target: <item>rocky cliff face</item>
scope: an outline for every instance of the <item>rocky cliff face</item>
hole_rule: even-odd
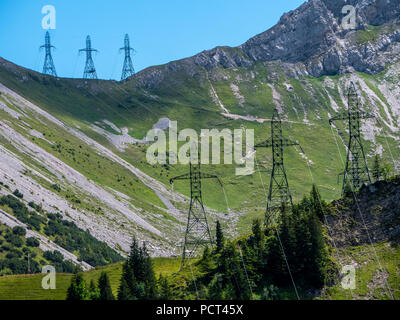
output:
[[[352,245],[369,244],[373,242],[393,241],[397,243],[400,239],[400,210],[397,205],[400,198],[400,176],[389,182],[378,182],[368,187],[363,187],[355,197],[346,198],[333,202],[327,219],[327,223],[330,228],[330,235],[338,247]]]
[[[160,67],[147,69],[135,76],[144,86],[151,86],[157,84],[170,73],[179,70],[184,70],[189,76],[220,67],[227,68],[248,67],[257,62],[267,62],[278,61],[284,64],[285,71],[290,76],[297,78],[306,75],[318,77],[324,75],[341,74],[356,71],[374,74],[382,71],[387,63],[392,63],[398,60],[400,49],[400,30],[397,26],[400,18],[400,0],[310,0],[297,9],[283,15],[277,24],[270,29],[250,39],[245,43],[237,48],[221,47],[206,51],[187,59],[176,61]],[[356,13],[356,28],[352,30],[347,30],[342,27],[342,20],[347,14],[342,14],[342,8],[347,5],[355,6]]]

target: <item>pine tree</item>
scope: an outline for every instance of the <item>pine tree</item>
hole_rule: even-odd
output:
[[[134,236],[130,249],[130,253],[128,257],[128,262],[129,266],[132,270],[135,278],[138,281],[136,282],[140,282],[144,281],[143,259],[143,253],[139,246],[137,239]]]
[[[263,231],[262,233],[261,223],[259,219],[254,219],[252,225],[252,231],[254,238],[256,247],[261,248],[262,246],[262,242],[264,238]]]
[[[282,280],[286,282],[290,281],[289,271],[286,264],[285,259],[291,268],[293,273],[297,271],[295,267],[297,260],[297,235],[295,226],[296,226],[294,219],[295,216],[298,217],[299,213],[292,214],[288,208],[283,204],[281,211],[281,217],[282,221],[280,229],[280,240],[280,244],[284,251],[284,253],[281,247],[281,259],[285,264],[281,264],[282,273],[286,275]]]
[[[305,265],[306,269],[305,273],[309,281],[307,282],[312,286],[319,288],[323,286],[325,281],[326,275],[326,267],[328,255],[327,250],[323,236],[322,227],[321,223],[314,212],[308,216],[308,221],[306,221],[310,236],[310,245],[308,259],[308,263]]]
[[[115,300],[115,298],[112,292],[112,290],[110,284],[108,275],[106,272],[102,272],[98,280],[98,287],[100,291],[100,295],[99,299],[102,300]]]
[[[208,299],[211,300],[222,300],[222,294],[224,289],[223,286],[223,278],[221,274],[217,273],[210,282],[208,288]]]
[[[100,291],[96,285],[93,279],[90,281],[89,290],[89,294],[90,300],[99,300],[100,296]]]
[[[129,263],[129,261],[126,261],[123,265],[122,271],[122,275],[120,283],[119,292],[123,293],[119,294],[119,300],[130,300],[135,298],[137,294],[136,289],[136,280],[134,276],[133,271]]]
[[[372,175],[375,181],[381,180],[380,179],[382,175],[381,160],[381,159],[379,155],[377,153],[374,158],[374,161],[372,171]]]
[[[172,298],[172,291],[170,285],[169,285],[167,277],[164,277],[160,274],[158,281],[160,290],[159,291],[159,296],[161,300],[171,300]]]
[[[153,263],[149,254],[148,253],[147,249],[145,244],[144,244],[141,250],[142,254],[143,267],[144,273],[144,278],[145,298],[148,299],[155,299],[157,296],[157,286],[156,277],[155,275]]]
[[[123,266],[123,271],[120,283],[120,293],[118,297],[126,299],[153,299],[157,298],[157,283],[151,258],[148,252],[145,243],[140,249],[138,242],[134,236],[131,246],[130,253],[127,260]]]
[[[316,185],[314,184],[313,183],[311,194],[312,206],[315,213],[320,220],[320,221],[324,221],[324,208],[325,204],[321,198],[319,191]]]
[[[130,300],[131,298],[131,292],[129,287],[124,277],[122,277],[118,291],[118,297],[117,295],[118,300]]]
[[[271,284],[271,285],[264,287],[263,291],[261,295],[261,300],[280,300],[279,290],[278,288]]]
[[[71,280],[71,283],[67,291],[67,300],[89,300],[89,293],[86,287],[86,283],[81,273],[78,273],[73,276]]]
[[[216,248],[217,252],[221,252],[222,248],[223,250],[224,242],[224,237],[221,226],[219,220],[217,220],[216,225]]]
[[[222,286],[224,294],[222,295],[222,299],[234,299],[247,300],[251,298],[251,291],[249,286],[249,282],[245,274],[241,258],[234,244],[229,241],[225,246],[218,258],[217,265],[217,271],[223,278],[217,280],[222,282],[214,285]],[[215,294],[217,288],[213,288]]]
[[[205,274],[204,279],[205,283],[206,282],[210,281],[213,275],[213,271],[215,268],[213,261],[214,256],[212,254],[210,249],[207,245],[203,250],[203,254],[201,258],[196,264],[201,272]]]

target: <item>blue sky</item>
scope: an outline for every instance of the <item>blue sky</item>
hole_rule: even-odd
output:
[[[238,46],[253,36],[266,30],[275,24],[282,14],[298,7],[305,0],[201,0],[37,0],[0,0],[0,56],[17,64],[41,72],[44,59],[44,52],[39,52],[39,46],[44,43],[45,30],[42,29],[42,6],[53,5],[56,10],[56,30],[50,30],[52,43],[56,46],[53,56],[58,75],[64,77],[82,77],[85,60],[84,55],[78,56],[78,50],[84,48],[86,35],[90,35],[92,39],[92,46],[100,51],[93,57],[99,78],[106,79],[120,79],[124,53],[118,54],[118,49],[122,46],[125,33],[129,33],[131,44],[137,51],[133,57],[133,63],[136,71],[152,66],[187,57],[219,45]]]

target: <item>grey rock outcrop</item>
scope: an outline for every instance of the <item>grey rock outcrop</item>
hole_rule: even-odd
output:
[[[167,78],[170,79],[169,74],[183,71],[189,77],[200,76],[204,74],[204,70],[211,70],[219,67],[226,68],[248,67],[257,62],[268,62],[277,61],[283,64],[285,72],[290,76],[297,77],[305,75],[318,76],[340,74],[356,71],[374,74],[383,70],[386,64],[394,62],[398,60],[400,49],[400,28],[396,27],[400,20],[400,0],[310,0],[302,5],[297,9],[283,15],[277,24],[270,29],[250,39],[238,47],[218,47],[211,50],[204,51],[192,57],[177,61],[164,65],[146,69],[134,76],[138,82],[146,87],[152,87],[157,85]],[[346,16],[342,12],[344,5],[354,5],[356,12],[356,30],[347,30],[342,27],[342,19]],[[364,41],[359,41],[358,37],[369,25],[383,30],[372,30],[373,37]]]

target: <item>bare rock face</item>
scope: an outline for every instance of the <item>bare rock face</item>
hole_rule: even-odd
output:
[[[269,30],[252,38],[240,47],[253,61],[270,61],[279,60],[292,64],[300,63],[304,65],[303,74],[318,76],[356,71],[371,73],[376,73],[382,71],[387,63],[394,62],[394,55],[398,52],[399,30],[392,30],[371,42],[357,43],[352,36],[359,30],[364,30],[368,25],[379,26],[386,24],[393,25],[399,23],[400,9],[400,1],[374,0],[355,0],[351,1],[339,0],[335,1],[325,0],[311,0],[297,9],[282,16],[278,24]],[[354,5],[356,12],[356,30],[345,30],[342,26],[342,20],[345,15],[341,11],[345,5]]]
[[[296,77],[307,75],[316,76],[331,75],[357,71],[372,74],[382,71],[386,64],[394,62],[398,60],[400,49],[400,28],[395,27],[400,22],[400,0],[309,0],[297,9],[283,15],[277,24],[270,29],[252,38],[237,48],[225,47],[218,47],[208,51],[204,51],[190,58],[172,62],[166,65],[147,69],[133,76],[145,86],[153,86],[159,84],[168,74],[183,70],[190,77],[204,74],[204,70],[210,70],[220,67],[225,68],[248,67],[257,62],[281,62],[285,71],[289,76]],[[356,27],[353,31],[342,28],[342,20],[347,14],[342,13],[342,8],[347,5],[355,6],[356,13]],[[371,31],[372,37],[364,41],[358,41],[359,32],[364,32],[368,26],[380,27],[387,26],[387,31],[373,34],[376,30]]]
[[[327,51],[330,47],[336,43],[336,39],[335,35],[340,29],[338,24],[332,12],[328,10],[323,1],[315,0],[306,3],[296,10],[283,15],[277,25],[269,30],[254,37],[241,46],[242,50],[255,61],[265,61],[280,60],[293,63],[298,62],[305,61],[314,55],[320,53]]]
[[[398,206],[400,199],[400,176],[389,182],[380,181],[368,187],[363,187],[355,197],[346,198],[333,202],[326,217],[329,228],[329,235],[336,246],[340,247],[344,246],[376,243],[386,241],[391,241],[397,243],[400,241],[400,210]]]

